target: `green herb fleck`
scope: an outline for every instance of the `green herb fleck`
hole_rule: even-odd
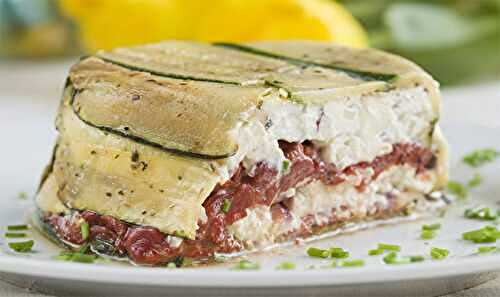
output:
[[[89,236],[90,235],[89,224],[87,222],[83,222],[80,227],[81,231],[81,235],[83,240],[86,240]]]
[[[496,242],[497,239],[500,238],[500,233],[497,229],[496,227],[490,226],[486,226],[486,227],[468,232],[466,232],[462,234],[462,238],[465,240],[471,241],[475,243],[491,243]]]
[[[369,250],[368,255],[372,256],[376,255],[380,255],[384,253],[384,250],[382,249],[371,249],[373,250]]]
[[[349,256],[349,252],[344,250],[344,249],[337,247],[333,247],[335,248],[330,248],[329,253],[330,251],[330,256],[333,258],[341,259],[348,258]]]
[[[482,178],[480,174],[476,173],[475,173],[472,179],[469,180],[467,185],[468,185],[469,188],[473,188],[479,186],[482,182]]]
[[[313,247],[311,247],[307,250],[307,254],[311,257],[322,258],[327,258],[330,256],[330,252],[327,250],[325,250]]]
[[[410,262],[414,263],[417,262],[421,262],[425,260],[426,259],[422,256],[418,255],[414,256],[410,256],[410,258],[409,256]]]
[[[458,199],[463,200],[467,198],[468,192],[466,187],[462,184],[458,182],[454,181],[449,181],[447,185],[447,187],[450,193],[456,196]]]
[[[242,260],[234,267],[232,268],[235,270],[256,270],[260,268],[260,266],[258,263],[252,262],[248,260]]]
[[[25,200],[28,198],[28,194],[26,192],[22,191],[18,193],[17,196],[18,199]]]
[[[8,243],[8,246],[13,250],[20,253],[26,253],[31,251],[34,245],[34,241],[32,240],[28,240],[30,241],[18,242],[12,242]]]
[[[96,255],[86,254],[78,252],[69,252],[63,251],[65,252],[62,252],[57,256],[54,258],[57,260],[73,262],[82,263],[92,263],[98,258]]]
[[[231,205],[231,201],[228,199],[224,199],[222,207],[222,211],[225,213],[228,213],[230,209]]]
[[[169,262],[166,267],[170,269],[174,269],[178,267],[177,266],[174,262]]]
[[[276,269],[281,270],[292,270],[296,268],[296,265],[294,263],[290,262],[282,262],[284,263],[280,263],[276,268]]]
[[[493,221],[491,220],[496,220],[498,216],[496,213],[491,211],[490,208],[486,207],[477,207],[473,209],[466,209],[464,213],[465,218],[483,220],[488,220]]]
[[[428,230],[432,231],[439,230],[441,228],[441,224],[439,223],[435,223],[433,224],[427,225],[423,225],[422,228],[422,230]]]
[[[9,225],[11,226],[7,226],[7,230],[10,231],[21,231],[28,230],[28,226],[26,225]]]
[[[227,257],[223,255],[217,254],[215,254],[214,257],[214,261],[219,263],[223,263],[227,261]]]
[[[498,250],[497,247],[493,246],[483,246],[478,248],[478,253],[482,254],[487,253],[496,252]]]
[[[499,152],[494,149],[484,149],[480,150],[477,150],[468,154],[463,158],[463,162],[472,167],[476,168],[493,161],[500,156],[500,152]]]
[[[8,238],[23,238],[27,237],[27,234],[23,233],[15,233],[7,232],[6,234],[5,232],[5,237]]]
[[[290,161],[288,160],[283,160],[282,165],[282,169],[284,172],[288,171],[290,165]]]
[[[387,244],[379,243],[377,248],[386,251],[390,251],[397,252],[401,251],[401,247],[399,245]]]
[[[437,233],[433,230],[422,230],[420,238],[424,240],[429,240],[435,238],[436,234]]]
[[[365,264],[364,260],[360,259],[355,259],[357,260],[345,260],[332,263],[332,266],[339,267],[360,267],[365,265]]]
[[[449,254],[449,250],[435,247],[432,247],[430,253],[431,257],[436,260],[440,260],[446,258]]]
[[[398,262],[397,259],[397,253],[395,252],[389,252],[383,259],[384,263],[389,264],[396,264]]]

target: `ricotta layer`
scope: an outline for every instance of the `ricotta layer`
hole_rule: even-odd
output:
[[[321,105],[305,105],[277,97],[264,100],[261,107],[233,131],[233,136],[239,145],[238,153],[218,166],[224,180],[228,180],[241,161],[248,171],[257,163],[263,161],[282,172],[285,158],[278,145],[278,140],[293,142],[313,141],[317,145],[322,148],[323,160],[335,164],[340,170],[363,161],[370,162],[380,155],[390,153],[394,143],[413,143],[429,148],[436,118],[430,97],[422,86],[406,89],[337,98]],[[435,147],[436,151],[442,147]]]

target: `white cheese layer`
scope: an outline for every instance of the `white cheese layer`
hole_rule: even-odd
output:
[[[250,246],[255,246],[272,243],[279,237],[300,228],[303,218],[312,216],[316,225],[326,224],[334,217],[342,219],[370,217],[380,208],[385,208],[389,202],[388,193],[396,198],[397,203],[405,204],[415,200],[421,201],[425,200],[423,194],[431,192],[436,179],[436,173],[431,171],[416,175],[414,167],[403,165],[405,166],[395,166],[379,175],[377,179],[373,181],[360,193],[355,186],[359,185],[360,179],[352,179],[336,186],[328,186],[319,181],[314,182],[306,186],[297,189],[290,211],[291,219],[273,221],[270,207],[260,206],[247,210],[247,216],[227,227],[229,231],[238,239]]]
[[[375,93],[364,96],[358,96],[346,97],[333,100],[321,106],[293,104],[289,101],[280,99],[265,100],[261,108],[266,117],[269,127],[268,132],[276,140],[280,139],[292,142],[300,142],[311,139],[324,148],[323,155],[324,160],[334,164],[341,169],[353,164],[363,161],[371,162],[377,156],[388,153],[392,150],[392,145],[396,143],[413,143],[424,144],[428,142],[433,120],[437,117],[434,113],[430,98],[422,86],[409,89]]]
[[[408,89],[374,93],[367,95],[338,98],[321,105],[301,105],[278,96],[264,100],[262,106],[245,119],[232,133],[239,146],[237,154],[219,163],[217,167],[224,180],[228,180],[241,162],[250,173],[254,165],[259,162],[265,162],[282,173],[283,163],[286,159],[278,144],[278,139],[293,142],[313,141],[322,149],[323,159],[342,169],[350,165],[365,161],[370,163],[378,156],[391,152],[394,143],[413,143],[428,147],[433,123],[437,116],[434,112],[430,98],[422,86]]]

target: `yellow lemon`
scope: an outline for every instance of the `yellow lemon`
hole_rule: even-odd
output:
[[[178,39],[208,41],[226,41],[239,42],[265,40],[307,39],[332,41],[348,45],[360,47],[367,45],[367,37],[359,23],[339,4],[329,0],[216,0],[212,1],[200,0],[60,0],[61,8],[79,27],[85,45],[90,51],[159,41],[169,39]]]

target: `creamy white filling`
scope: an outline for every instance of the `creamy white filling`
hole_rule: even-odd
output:
[[[274,99],[264,101],[261,110],[266,116],[267,121],[272,124],[267,131],[276,140],[281,139],[293,142],[301,142],[305,140],[313,140],[323,148],[323,159],[334,164],[341,169],[353,164],[363,161],[371,162],[375,157],[390,152],[394,143],[425,143],[429,139],[427,135],[431,127],[431,123],[435,116],[429,96],[422,86],[410,89],[376,93],[364,96],[356,96],[340,98],[331,101],[322,106],[293,104],[286,100]]]
[[[241,162],[250,173],[255,163],[264,162],[282,173],[283,163],[286,159],[278,144],[278,139],[293,142],[313,141],[322,148],[323,160],[334,164],[341,169],[363,161],[370,162],[378,156],[391,152],[394,143],[414,143],[428,146],[430,129],[435,116],[429,96],[422,87],[374,93],[367,95],[338,98],[321,105],[301,105],[286,99],[266,97],[260,109],[249,114],[232,133],[239,146],[238,152],[221,163],[216,163],[223,180],[228,180]]]
[[[250,246],[255,246],[272,243],[278,237],[300,228],[303,217],[312,216],[315,224],[320,225],[328,222],[334,216],[340,219],[347,219],[353,217],[366,217],[374,214],[378,208],[385,208],[389,202],[388,193],[395,196],[398,202],[404,204],[414,200],[423,200],[423,193],[431,192],[436,179],[436,173],[431,171],[416,175],[414,167],[406,166],[395,166],[379,175],[377,179],[373,181],[360,193],[356,188],[362,179],[353,178],[336,186],[328,186],[318,181],[296,189],[296,194],[290,211],[291,219],[273,221],[270,208],[262,205],[247,210],[247,216],[228,227],[229,233]]]

